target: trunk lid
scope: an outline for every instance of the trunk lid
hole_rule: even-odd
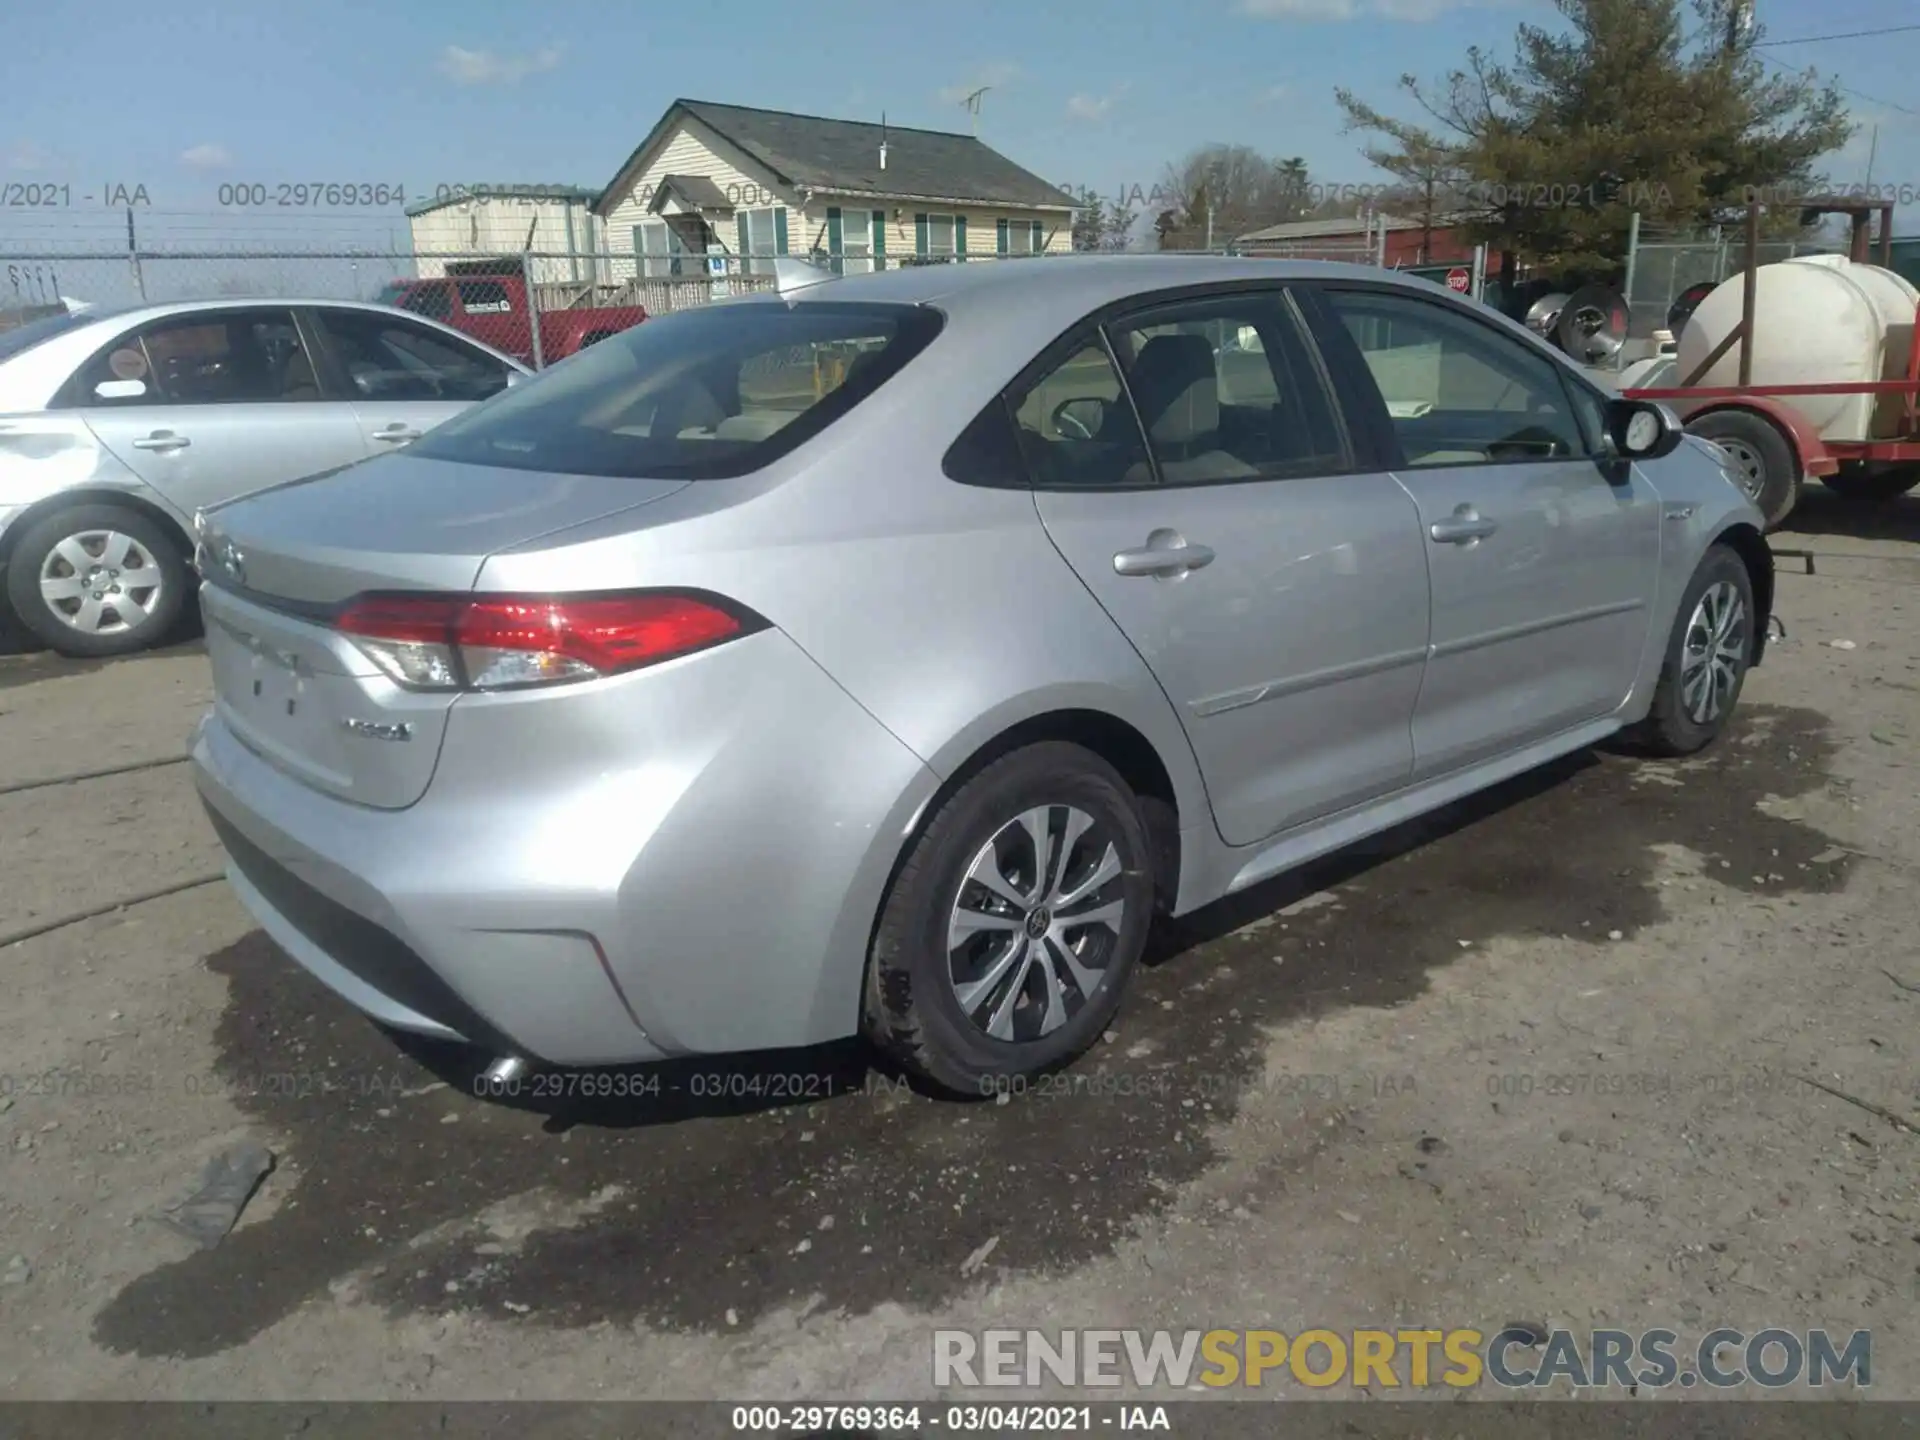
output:
[[[431,781],[455,692],[415,692],[397,685],[329,621],[331,612],[352,596],[369,591],[469,592],[489,554],[650,503],[683,488],[686,481],[559,475],[456,464],[397,455],[247,496],[204,513],[201,543],[202,601],[219,717],[243,744],[285,773],[326,794],[375,808],[400,809],[417,802]]]

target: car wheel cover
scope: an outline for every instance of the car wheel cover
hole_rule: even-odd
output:
[[[153,553],[136,538],[113,529],[88,529],[66,536],[50,549],[40,565],[39,590],[48,610],[70,628],[88,635],[122,635],[144,624],[158,608],[166,591],[165,573]]]
[[[948,918],[945,960],[954,998],[972,1025],[991,1039],[1018,1044],[1050,1035],[1083,1010],[1100,988],[1116,955],[1126,920],[1126,871],[1110,828],[1070,805],[1043,805],[1027,809],[998,829],[968,864]]]
[[[1745,602],[1736,587],[1726,580],[1713,583],[1700,597],[1688,621],[1682,644],[1680,697],[1683,710],[1696,724],[1709,725],[1724,716],[1744,669],[1750,649]]]
[[[1742,487],[1748,498],[1757,501],[1760,497],[1764,488],[1764,466],[1761,458],[1756,450],[1741,440],[1728,437],[1718,438],[1714,441],[1730,455],[1743,476]]]

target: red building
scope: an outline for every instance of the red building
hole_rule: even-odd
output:
[[[1475,246],[1458,231],[1448,226],[1391,216],[1379,216],[1302,221],[1269,227],[1238,237],[1235,243],[1241,255],[1380,263],[1395,269],[1435,265],[1471,265]],[[1487,265],[1489,274],[1498,271],[1498,252],[1489,252]]]

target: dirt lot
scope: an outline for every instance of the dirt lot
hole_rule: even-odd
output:
[[[1920,1120],[1920,771],[1920,500],[1864,524],[1814,494],[1775,548],[1815,552],[1817,574],[1783,557],[1780,610],[1790,634],[1750,682],[1736,734],[1705,758],[1674,766],[1587,755],[1170,929],[1110,1040],[1063,1086],[1001,1104],[943,1103],[873,1082],[858,1050],[669,1071],[661,1100],[507,1105],[477,1098],[457,1056],[397,1047],[277,956],[218,882],[216,844],[175,758],[207,692],[204,660],[192,649],[100,667],[18,656],[0,663],[0,936],[124,904],[4,947],[0,1093],[0,1391],[16,1397],[907,1397],[929,1392],[932,1327],[1477,1325],[1872,1328],[1876,1396],[1920,1399],[1920,1139],[1855,1101]],[[190,1188],[205,1158],[248,1134],[269,1144],[278,1164],[227,1239],[201,1251],[149,1217]],[[755,1087],[803,1068],[821,1092],[795,1104],[695,1093]],[[145,764],[105,779],[19,788],[63,774]]]

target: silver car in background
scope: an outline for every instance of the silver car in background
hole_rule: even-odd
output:
[[[280,946],[342,997],[390,1027],[474,1043],[506,1065],[585,1066],[811,1044],[863,1032],[904,1067],[960,1093],[1067,1063],[1110,1024],[1156,913],[1181,913],[1620,731],[1661,754],[1695,752],[1719,735],[1764,644],[1774,576],[1759,517],[1714,449],[1689,440],[1663,407],[1610,397],[1527,332],[1428,283],[1346,266],[1150,255],[936,266],[837,280],[654,319],[442,428],[399,456],[239,500],[202,517],[203,602],[218,700],[192,741],[194,771],[242,901]]]
[[[228,300],[69,310],[0,334],[0,596],[10,616],[50,647],[68,655],[103,656],[140,650],[165,638],[191,588],[191,516],[202,506],[393,450],[529,372],[518,362],[442,325],[380,306],[328,301]]]

